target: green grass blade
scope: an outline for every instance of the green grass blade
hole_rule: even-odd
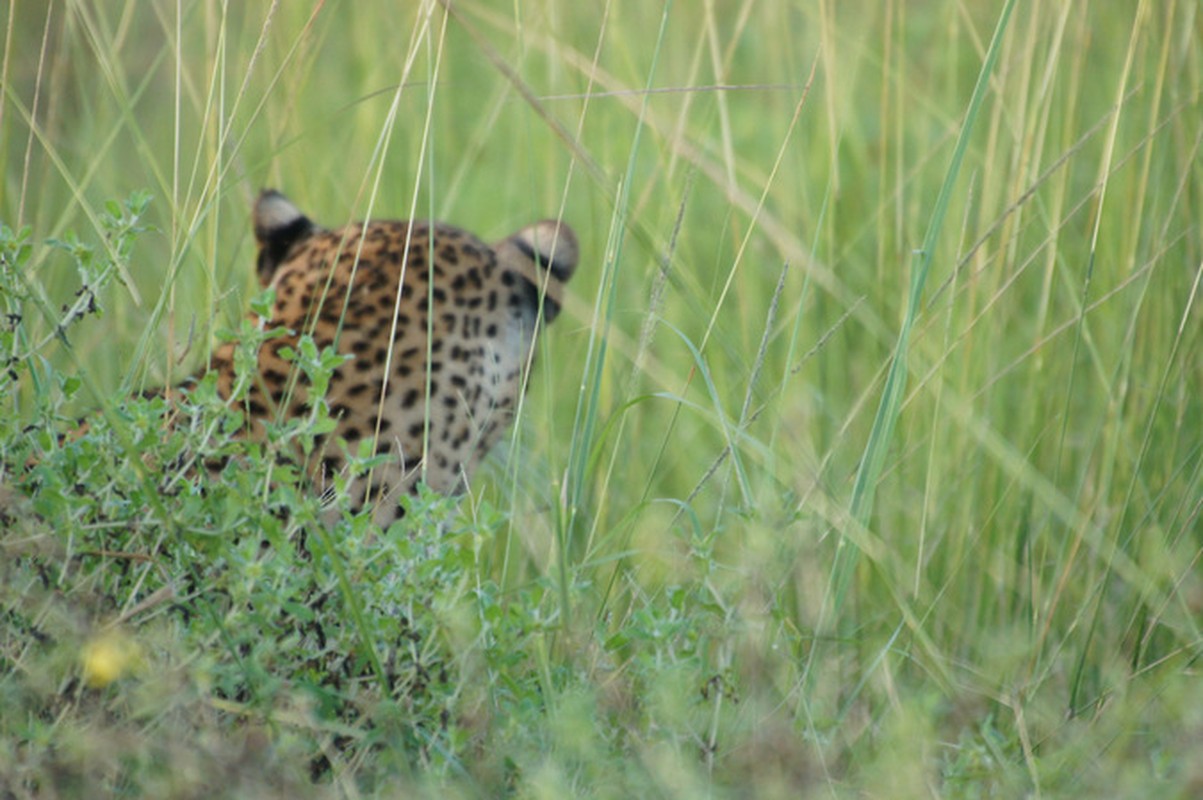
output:
[[[921,249],[915,256],[907,306],[882,396],[856,477],[850,503],[850,515],[862,526],[869,527],[875,492],[893,436],[905,392],[908,369],[907,363],[911,331],[921,309],[923,290],[942,231],[948,207],[976,121],[989,88],[989,80],[997,61],[1015,2],[1009,0],[1002,10],[973,92],[950,163],[938,195]],[[849,582],[857,564],[859,552],[851,542],[842,539],[832,573],[830,615],[838,617],[843,607]]]

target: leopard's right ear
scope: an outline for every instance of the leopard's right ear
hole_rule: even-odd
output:
[[[254,233],[259,247],[257,272],[260,284],[265,287],[271,284],[276,270],[285,259],[294,245],[318,231],[318,227],[281,193],[272,189],[265,189],[260,194],[254,207],[253,218]]]

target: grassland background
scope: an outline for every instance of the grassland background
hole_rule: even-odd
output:
[[[546,584],[545,662],[578,678],[521,724],[544,725],[519,794],[604,793],[607,776],[581,764],[621,764],[659,796],[697,796],[716,775],[730,775],[734,794],[785,795],[803,785],[817,796],[1189,796],[1202,785],[1203,687],[1199,679],[1203,481],[1203,337],[1200,333],[1203,25],[1196,2],[1016,2],[978,114],[966,112],[1004,2],[454,2],[452,14],[437,3],[13,2],[3,8],[0,221],[46,240],[73,231],[94,240],[101,203],[145,187],[155,198],[129,268],[132,283],[101,296],[106,313],[72,329],[68,349],[51,340],[38,354],[110,395],[175,379],[204,365],[215,328],[238,320],[255,285],[248,209],[259,187],[276,186],[328,226],[363,217],[437,216],[496,239],[534,218],[562,215],[580,234],[582,259],[564,315],[547,332],[516,434],[472,490],[508,515],[480,568],[505,589]],[[904,357],[910,374],[891,436],[873,425],[940,190],[950,198]],[[58,309],[80,281],[60,251],[38,247],[27,273]],[[674,659],[671,633],[680,593],[709,599],[685,669]],[[640,736],[601,734],[613,709],[671,704]],[[853,487],[869,444],[888,448],[870,498]],[[619,696],[635,664],[659,672],[647,697]],[[955,144],[968,118],[973,122],[961,171],[945,185]],[[21,417],[29,388],[6,398],[4,413]],[[54,320],[26,320],[44,335]]]

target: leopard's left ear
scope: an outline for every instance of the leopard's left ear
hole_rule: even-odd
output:
[[[494,246],[501,264],[514,272],[534,288],[536,298],[542,297],[544,318],[548,322],[554,321],[562,305],[564,287],[575,271],[579,256],[579,248],[575,234],[566,222],[547,219],[526,227]]]
[[[319,228],[284,195],[272,189],[266,189],[261,192],[254,208],[253,217],[254,232],[259,248],[257,271],[260,284],[265,287],[271,284],[276,270],[286,257],[294,245],[317,232]]]

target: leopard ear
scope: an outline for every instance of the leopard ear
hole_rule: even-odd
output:
[[[579,248],[575,234],[565,222],[550,219],[541,221],[522,229],[496,245],[495,250],[501,263],[525,280],[534,290],[533,298],[543,297],[543,315],[547,322],[553,321],[558,314],[562,303],[564,286],[574,273],[579,257]]]
[[[275,272],[294,245],[318,231],[318,227],[281,193],[271,189],[266,189],[261,192],[254,208],[253,217],[254,232],[259,248],[257,272],[261,286],[267,287],[272,282]]]

